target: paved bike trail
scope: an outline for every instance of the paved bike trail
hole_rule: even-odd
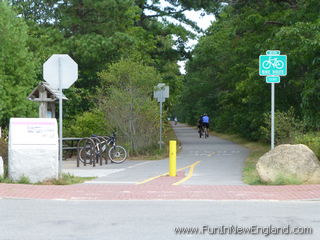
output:
[[[178,184],[197,185],[244,185],[241,179],[242,173],[243,163],[248,154],[248,150],[234,143],[212,136],[208,138],[200,138],[196,129],[187,126],[183,124],[173,125],[177,138],[181,141],[181,149],[177,156],[177,169],[185,168],[177,172],[178,176],[176,182],[181,181]],[[168,173],[168,159],[162,160],[137,161],[129,160],[121,164],[111,164],[100,166],[94,168],[90,165],[79,169],[71,166],[65,165],[67,169],[65,170],[75,175],[90,176],[97,176],[98,178],[88,182],[92,184],[96,183],[121,184],[134,184],[142,182],[146,180],[151,181],[152,177],[156,179],[161,175]],[[189,175],[189,179],[180,180]],[[191,167],[193,172],[190,174]]]
[[[191,163],[195,161],[199,161],[194,170],[194,175],[184,184],[191,185],[243,185],[242,178],[242,171],[244,162],[248,155],[249,150],[241,146],[211,135],[207,138],[199,138],[197,130],[182,124],[178,124],[177,126],[174,126],[175,133],[182,144],[182,150],[178,156],[177,161]]]

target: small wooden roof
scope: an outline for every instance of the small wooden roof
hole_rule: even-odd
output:
[[[29,94],[28,99],[32,101],[43,101],[43,99],[40,99],[39,96],[40,95],[39,92],[44,90],[47,91],[47,99],[45,99],[45,102],[50,102],[57,101],[59,98],[59,90],[52,88],[47,82],[43,81],[39,83],[37,87],[35,87],[33,91]],[[62,99],[64,100],[68,100],[68,99],[63,93],[62,95]]]

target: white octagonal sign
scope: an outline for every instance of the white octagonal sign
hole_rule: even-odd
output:
[[[53,54],[43,65],[43,76],[44,80],[50,84],[50,86],[56,89],[59,89],[59,78],[61,78],[61,89],[67,89],[77,80],[78,76],[78,66],[77,64],[69,55],[65,54]]]

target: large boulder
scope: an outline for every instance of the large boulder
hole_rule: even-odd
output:
[[[273,150],[266,153],[261,157],[259,159],[256,165],[256,168],[260,177],[262,181],[268,183],[275,184],[280,182],[285,183],[296,183],[313,184],[320,183],[320,165],[319,161],[313,151],[306,146],[302,144],[293,145],[287,144],[276,146]]]

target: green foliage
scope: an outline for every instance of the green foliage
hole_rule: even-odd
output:
[[[78,177],[68,173],[68,174],[63,173],[61,178],[57,179],[55,179],[39,183],[37,184],[44,185],[68,185],[84,183],[86,181],[91,180],[96,178],[94,177]]]
[[[21,176],[19,180],[18,179],[17,183],[22,184],[30,184],[30,179],[29,178],[25,176]]]
[[[30,184],[30,180],[29,178],[25,176],[21,176],[18,181],[14,181],[7,177],[6,173],[4,176],[0,176],[0,183],[6,183],[21,184]]]
[[[43,24],[50,24],[53,20],[55,18],[55,14],[54,10],[57,3],[57,1],[55,0],[35,0],[31,1],[19,0],[8,0],[17,12],[24,18],[28,20]]]
[[[278,144],[289,143],[293,142],[295,137],[298,135],[302,134],[304,130],[304,126],[302,121],[298,120],[295,116],[293,107],[292,107],[286,112],[275,111],[275,143]],[[261,135],[263,139],[267,142],[270,142],[271,136],[270,138],[271,130],[271,114],[269,113],[265,113],[264,116],[264,125],[260,127],[261,131]]]
[[[137,154],[140,149],[153,145],[157,140],[159,116],[158,105],[152,97],[154,86],[161,81],[161,78],[154,68],[146,66],[141,63],[131,60],[122,60],[110,66],[108,70],[102,72],[100,76],[103,82],[103,87],[100,93],[100,109],[105,112],[106,118],[110,125],[120,131],[120,135],[125,135],[130,144],[130,149],[133,154]]]
[[[66,32],[71,35],[84,35],[90,33],[94,33],[105,36],[111,36],[115,32],[122,32],[126,30],[127,26],[133,25],[134,21],[139,17],[139,8],[135,6],[133,0],[123,0],[119,1],[113,0],[97,0],[93,1],[89,0],[80,1],[76,0],[63,0],[64,4],[59,4],[58,9],[61,15],[61,22],[59,23]]]
[[[36,115],[36,109],[34,104],[26,99],[27,96],[30,92],[35,82],[35,63],[32,56],[27,47],[27,27],[23,20],[16,17],[16,15],[8,5],[4,2],[0,2],[0,84],[0,126],[4,127],[8,125],[9,119],[12,117],[18,117],[27,116],[31,117]]]
[[[8,155],[8,145],[6,141],[5,142],[4,138],[0,138],[0,155],[3,159],[5,167],[6,165],[7,167]]]
[[[0,183],[14,183],[12,180],[7,177],[6,178],[6,174],[5,176],[0,176]]]
[[[303,184],[303,182],[295,177],[293,176],[279,175],[273,183],[267,184],[270,185],[299,185]]]
[[[294,141],[295,144],[304,144],[310,148],[316,155],[320,160],[320,133],[318,132],[310,132],[312,133],[308,133],[295,136]]]
[[[2,157],[3,163],[4,173],[2,177],[0,172],[0,182],[1,182],[1,178],[3,178],[2,180],[4,180],[4,179],[8,174],[8,145],[7,140],[6,142],[4,138],[0,138],[0,156]]]
[[[75,117],[75,119],[70,121],[65,124],[64,135],[70,137],[89,137],[93,134],[104,136],[110,135],[112,130],[106,121],[104,114],[105,113],[100,110],[93,110],[93,111],[80,114]]]
[[[236,133],[249,139],[257,140],[266,139],[268,126],[266,124],[268,117],[265,113],[270,112],[270,85],[265,83],[264,77],[260,77],[258,73],[258,62],[259,56],[269,49],[277,49],[288,56],[288,76],[281,78],[281,83],[276,85],[276,109],[279,115],[276,121],[277,133],[280,142],[287,138],[292,138],[293,132],[301,128],[298,119],[302,119],[305,126],[308,130],[318,130],[320,119],[318,108],[320,99],[319,90],[319,64],[320,40],[319,36],[320,21],[316,13],[320,6],[319,1],[275,1],[271,0],[263,1],[239,1],[225,1],[229,3],[219,12],[217,20],[200,40],[193,52],[191,60],[187,63],[187,73],[180,105],[176,108],[181,109],[179,118],[193,124],[201,113],[205,111],[210,115],[213,122],[212,127],[218,131]],[[286,115],[292,105],[295,116]],[[293,117],[296,119],[287,119]]]
[[[41,182],[36,183],[36,185],[64,185],[79,184],[84,182],[90,180],[94,179],[96,177],[80,177],[74,176],[68,173],[68,174],[63,173],[61,178],[57,179],[52,179]],[[15,182],[8,178],[3,176],[0,176],[0,183],[4,183],[23,184],[31,184],[29,178],[25,176],[22,176],[19,180]]]
[[[79,75],[78,79],[72,88],[64,91],[69,100],[64,103],[64,118],[69,121],[85,112],[91,112],[97,105],[97,95],[102,83],[97,74],[102,71],[109,65],[118,61],[122,58],[131,58],[155,67],[161,74],[165,83],[169,84],[171,89],[170,94],[172,98],[165,105],[165,109],[171,109],[177,97],[181,90],[182,82],[177,61],[186,57],[187,53],[184,44],[192,33],[184,27],[170,23],[163,18],[169,16],[188,23],[180,10],[176,10],[182,3],[184,10],[206,8],[209,12],[209,5],[202,3],[196,4],[185,1],[170,2],[175,6],[162,9],[158,0],[153,1],[139,0],[105,0],[89,1],[65,0],[61,1],[41,0],[31,1],[11,0],[10,3],[20,16],[15,20],[28,23],[28,39],[18,33],[14,36],[20,36],[22,40],[27,42],[26,46],[16,46],[20,49],[32,51],[34,61],[25,61],[29,64],[33,63],[33,68],[34,73],[33,82],[30,86],[30,90],[36,85],[37,81],[42,80],[42,63],[54,53],[68,53],[79,65]],[[11,106],[21,116],[28,116],[35,115],[36,104],[28,103]],[[27,108],[31,104],[33,108],[22,112],[19,107]],[[157,20],[158,14],[163,17],[162,21]],[[147,13],[146,10],[151,10],[157,14]],[[20,94],[25,98],[26,92]],[[4,116],[5,120],[11,116]],[[11,89],[11,85],[5,87]],[[194,25],[191,20],[190,25]]]

